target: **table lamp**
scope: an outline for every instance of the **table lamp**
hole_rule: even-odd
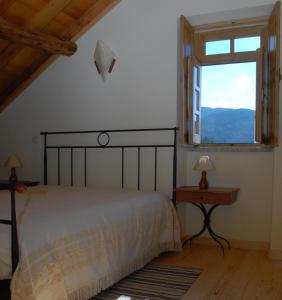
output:
[[[18,179],[17,181],[16,171],[15,169],[19,167],[22,167],[22,163],[19,158],[15,155],[10,155],[4,165],[6,167],[12,168],[11,169],[11,174],[9,179],[10,183],[17,183]]]
[[[209,156],[201,156],[195,164],[193,168],[193,170],[202,171],[202,174],[201,179],[199,183],[199,189],[204,189],[202,190],[208,189],[207,172],[208,171],[216,170]]]

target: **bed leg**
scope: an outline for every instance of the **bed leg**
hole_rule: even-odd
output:
[[[19,253],[18,238],[17,227],[16,212],[16,208],[15,195],[16,185],[13,184],[10,189],[11,195],[11,216],[12,224],[11,239],[12,263],[12,273],[14,273],[17,267],[19,260]]]

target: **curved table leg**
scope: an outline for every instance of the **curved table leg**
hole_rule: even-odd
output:
[[[231,249],[231,246],[228,240],[225,238],[215,233],[212,229],[211,227],[210,229],[210,233],[211,235],[223,240],[224,241],[225,241],[229,250]]]
[[[212,238],[215,239],[212,237],[217,237],[219,239],[223,240],[227,244],[229,251],[231,248],[231,246],[228,240],[225,238],[215,233],[211,227],[210,224],[211,215],[215,208],[219,206],[219,204],[215,204],[217,205],[213,205],[208,212],[207,218],[209,221],[208,225],[207,223],[208,230]]]
[[[211,227],[210,222],[211,224],[211,217],[212,213],[219,204],[214,205],[207,211],[206,207],[201,203],[192,203],[192,204],[200,209],[203,215],[204,219],[204,224],[202,228],[199,232],[188,239],[183,243],[183,247],[189,242],[191,247],[191,245],[193,240],[194,239],[198,237],[207,229],[212,239],[217,242],[220,246],[222,250],[223,255],[225,255],[225,249],[223,245],[220,241],[221,240],[225,241],[226,245],[227,244],[229,251],[231,248],[229,241],[221,236],[215,233]]]
[[[207,211],[204,205],[203,204],[191,203],[192,204],[200,209],[203,214],[204,218],[204,224],[201,230],[196,234],[194,234],[194,235],[183,242],[182,247],[184,247],[189,241],[190,246],[191,246],[193,239],[197,238],[198,236],[202,235],[202,233],[206,230],[207,226],[206,221],[205,221],[207,217],[208,216]]]
[[[216,237],[213,233],[210,227],[208,227],[208,231],[213,240],[217,242],[220,246],[222,250],[223,256],[225,255],[225,250],[223,245],[220,241],[220,240],[216,238]]]
[[[192,241],[192,240],[196,238],[202,234],[206,229],[206,226],[205,223],[199,233],[196,234],[184,241],[183,245],[181,246],[184,247],[189,241],[189,243],[191,247]]]

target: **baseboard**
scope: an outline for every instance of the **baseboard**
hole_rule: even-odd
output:
[[[230,243],[232,248],[240,249],[253,250],[261,250],[268,251],[271,244],[267,242],[255,241],[240,240],[228,239]],[[202,245],[211,246],[216,244],[214,240],[210,237],[205,236],[201,236],[193,240],[193,244],[198,244]],[[187,235],[181,238],[182,242],[186,240],[188,237]],[[282,256],[282,251],[281,254]]]
[[[270,249],[269,252],[269,258],[273,260],[282,260],[282,250],[280,250]]]

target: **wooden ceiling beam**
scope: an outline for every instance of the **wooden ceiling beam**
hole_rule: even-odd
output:
[[[25,29],[29,30],[38,31],[44,31],[46,26],[54,17],[56,15],[66,7],[70,4],[71,0],[48,0],[48,3],[36,14],[35,14],[34,18],[26,20],[23,25]],[[25,47],[21,44],[17,44],[10,42],[7,46],[0,54],[0,70],[5,68],[5,66],[9,64],[11,60],[13,60],[18,53]],[[0,22],[8,22],[2,15],[16,0],[0,0]],[[62,38],[66,41],[67,39]]]
[[[62,34],[63,39],[66,39],[75,41],[96,23],[105,15],[119,3],[122,1],[120,0],[97,0],[94,5],[90,8],[69,28],[68,28],[64,34]],[[53,63],[59,56],[57,55],[53,55],[48,57],[40,64],[34,66],[34,70],[28,74],[26,74],[17,80],[17,82],[14,86],[10,86],[8,90],[4,94],[6,95],[0,96],[0,113],[20,95],[39,75],[47,69],[49,65]]]
[[[56,54],[70,56],[74,54],[77,50],[77,46],[74,42],[70,41],[65,41],[44,33],[40,32],[36,32],[24,30],[16,26],[10,24],[0,19],[0,39],[2,39],[14,43],[20,44],[31,47],[40,49],[52,54]]]

